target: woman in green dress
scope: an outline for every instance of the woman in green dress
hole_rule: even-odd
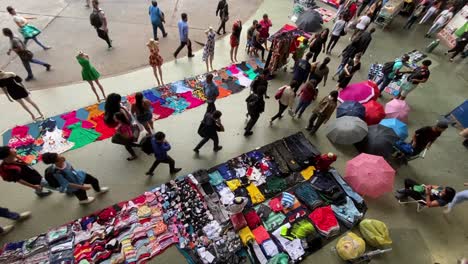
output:
[[[82,69],[82,79],[86,81],[90,84],[92,90],[96,96],[98,102],[103,101],[105,100],[106,96],[104,89],[100,83],[99,80],[100,75],[98,71],[90,64],[89,57],[88,55],[81,51],[80,51],[76,57],[77,61],[81,65]],[[101,99],[96,91],[94,84],[94,82],[95,82],[101,91],[103,96],[103,99]]]
[[[40,30],[33,25],[29,23],[28,19],[36,19],[33,17],[27,17],[27,18],[17,14],[15,9],[13,7],[9,6],[7,8],[7,12],[12,16],[14,21],[17,25],[19,28],[20,33],[23,35],[24,39],[24,44],[26,45],[29,40],[31,39],[35,42],[41,47],[45,50],[47,50],[51,48],[51,47],[45,45],[40,42],[37,38],[37,37],[41,32]]]

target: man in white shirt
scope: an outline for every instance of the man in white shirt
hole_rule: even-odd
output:
[[[453,7],[451,7],[441,12],[436,18],[434,23],[424,37],[429,38],[438,31],[443,27],[451,20],[453,16],[453,11],[452,13]]]
[[[358,24],[356,25],[356,29],[351,37],[352,40],[359,32],[362,32],[366,30],[366,29],[369,25],[371,21],[371,15],[372,14],[368,13],[367,14],[359,18]]]

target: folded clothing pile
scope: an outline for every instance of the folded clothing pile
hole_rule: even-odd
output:
[[[340,204],[344,202],[346,195],[341,188],[333,178],[331,174],[327,172],[322,172],[318,171],[311,181],[311,185],[318,191],[323,199],[327,202],[336,204]]]
[[[337,205],[332,204],[331,207],[336,216],[346,227],[350,228],[354,226],[361,218],[362,220],[363,215],[356,207],[351,199],[347,195],[345,204]]]
[[[323,202],[318,194],[309,182],[304,182],[300,184],[294,189],[294,192],[296,196],[301,202],[305,203],[310,210],[313,210],[323,205]]]
[[[326,207],[321,207],[314,210],[309,216],[310,219],[315,226],[318,232],[325,237],[328,238],[339,234],[340,230],[339,224],[330,206],[324,206]]]

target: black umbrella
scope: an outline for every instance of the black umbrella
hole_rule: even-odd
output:
[[[297,27],[302,30],[308,32],[317,32],[321,30],[322,28],[323,20],[321,14],[316,11],[312,9],[307,11],[306,11],[300,15],[296,22]]]
[[[379,124],[368,127],[368,134],[366,138],[360,142],[355,144],[358,151],[365,153],[382,156],[382,157],[387,158],[391,156],[393,152],[393,145],[399,138],[392,129]]]

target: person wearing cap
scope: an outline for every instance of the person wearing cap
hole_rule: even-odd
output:
[[[398,94],[397,99],[404,100],[405,100],[408,94],[412,91],[421,83],[425,83],[428,79],[430,75],[429,67],[432,63],[431,60],[424,60],[421,67],[419,67],[411,73],[411,75],[402,83],[399,95]]]
[[[413,147],[413,155],[417,155],[425,149],[429,149],[431,146],[437,139],[448,127],[448,122],[441,120],[434,126],[426,126],[416,130],[411,143]]]
[[[387,74],[383,74],[383,78],[378,81],[377,84],[381,93],[392,81],[395,77],[406,72],[402,72],[400,71],[404,65],[409,59],[409,56],[406,54],[402,56],[402,58],[395,59],[392,70]]]

